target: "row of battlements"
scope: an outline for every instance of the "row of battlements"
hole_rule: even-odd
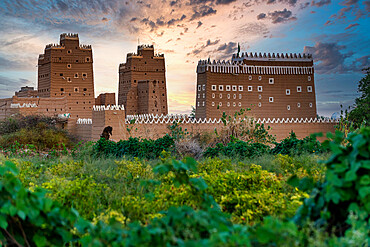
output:
[[[125,110],[124,105],[110,105],[104,106],[106,105],[93,105],[93,111],[101,111],[116,110],[120,110],[124,111]]]
[[[69,38],[74,39],[78,39],[79,37],[77,33],[63,33],[60,35],[60,39],[64,39]]]
[[[258,53],[260,54],[250,52],[249,55],[246,51],[246,53],[242,53],[240,57],[238,54],[233,54],[232,59],[233,60],[241,60],[245,59],[249,60],[262,59],[279,59],[305,61],[312,61],[312,54],[308,54],[304,53],[300,54],[301,53],[285,53],[287,54],[281,53],[271,53]]]
[[[10,108],[33,108],[38,107],[36,103],[22,103],[24,104],[16,103],[14,104],[13,102],[10,106]]]
[[[53,48],[60,49],[65,49],[65,45],[63,44],[58,44],[52,43],[45,46],[47,47],[44,49],[49,49]],[[92,49],[91,45],[86,45],[80,44],[79,47],[81,49],[85,49],[90,50]],[[40,60],[40,57],[39,58]]]
[[[79,124],[92,124],[92,119],[88,118],[78,118],[76,123]]]

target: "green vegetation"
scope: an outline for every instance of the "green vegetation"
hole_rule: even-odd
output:
[[[338,132],[322,145],[308,139],[302,143],[309,143],[307,150],[301,142],[297,144],[293,136],[279,146],[279,153],[270,151],[248,158],[240,150],[238,157],[228,158],[236,155],[228,146],[244,150],[244,145],[252,146],[257,144],[239,141],[229,142],[220,157],[198,159],[184,158],[178,161],[172,157],[174,147],[172,137],[167,136],[157,141],[131,139],[112,146],[112,142],[90,144],[81,147],[70,154],[47,160],[37,156],[0,158],[0,241],[1,245],[46,246],[255,246],[369,246],[370,177],[370,128],[362,128],[344,137],[344,133]],[[299,145],[304,152],[291,152]],[[108,148],[114,148],[115,152],[108,152]],[[159,144],[166,151],[159,151]],[[145,152],[154,152],[150,156]],[[318,162],[320,158],[327,161]]]

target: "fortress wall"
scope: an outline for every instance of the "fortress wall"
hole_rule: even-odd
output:
[[[99,140],[102,133],[105,127],[110,126],[113,128],[113,134],[111,137],[112,140],[118,141],[122,139],[127,139],[125,121],[125,112],[123,106],[94,106],[93,109],[92,127],[91,134],[91,140],[95,141]]]
[[[91,141],[92,133],[92,120],[90,119],[78,119],[76,124],[75,133],[76,134],[79,141]]]

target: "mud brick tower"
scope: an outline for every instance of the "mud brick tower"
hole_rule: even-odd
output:
[[[165,59],[163,54],[154,54],[154,49],[153,45],[140,45],[137,49],[137,54],[131,53],[127,54],[126,63],[120,64],[119,67],[119,75],[118,104],[125,106],[126,115],[145,114],[168,114],[166,83],[165,68]]]
[[[79,118],[92,118],[92,107],[95,102],[94,93],[93,58],[92,49],[90,45],[80,45],[78,34],[67,34],[65,33],[60,35],[60,44],[50,44],[45,47],[44,54],[39,54],[38,67],[38,94],[40,98],[65,98],[67,111],[70,115],[71,120],[75,120]],[[72,123],[77,121],[69,121]]]
[[[314,72],[312,55],[308,54],[251,54],[243,53],[241,56],[234,54],[231,61],[217,61],[203,60],[199,61],[197,68],[196,111],[196,118],[220,118],[223,111],[230,116],[242,108],[251,108],[250,115],[259,118],[317,118],[314,79]]]

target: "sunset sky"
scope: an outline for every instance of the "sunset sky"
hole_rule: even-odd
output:
[[[43,1],[31,0],[0,0],[0,97],[10,97],[23,86],[37,86],[37,64],[38,54],[43,53],[46,44],[59,42],[59,34],[64,33],[78,33],[82,44],[89,44],[93,46],[95,86],[96,95],[103,92],[118,92],[118,64],[125,62],[127,53],[136,51],[137,44],[154,44],[156,51],[165,54],[167,75],[167,84],[169,108],[170,113],[189,113],[195,101],[196,67],[198,59],[230,59],[232,54],[237,51],[237,42],[241,47],[242,52],[312,53],[315,61],[315,77],[318,114],[328,116],[340,109],[340,104],[347,106],[352,105],[357,94],[357,83],[364,75],[361,69],[370,66],[370,1],[347,0],[343,1],[327,0],[308,1],[304,0],[184,0],[129,0],[125,1],[115,0],[47,0]]]

